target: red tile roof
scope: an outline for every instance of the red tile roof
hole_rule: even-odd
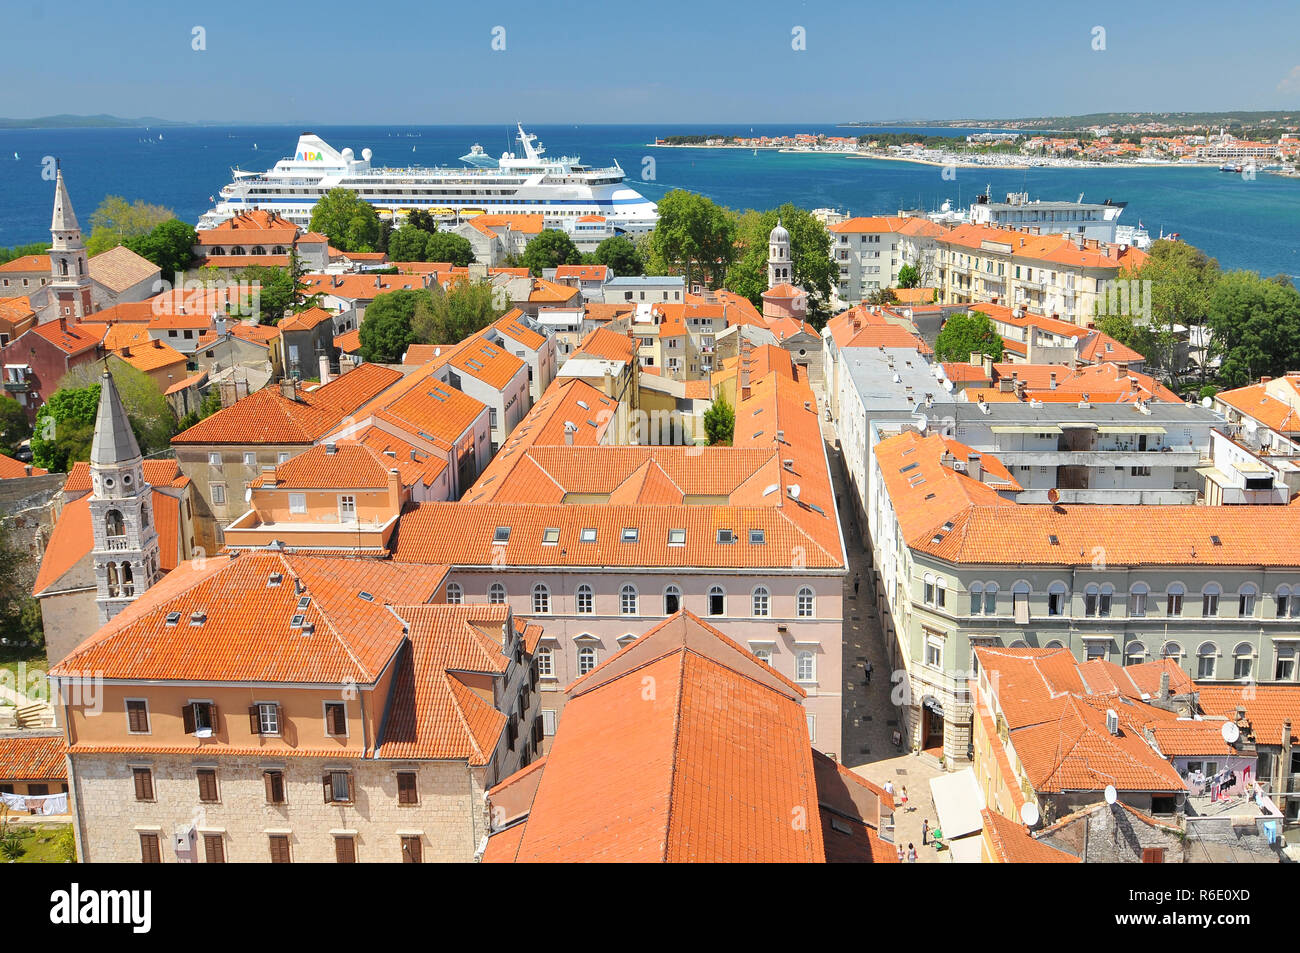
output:
[[[48,470],[30,465],[4,454],[0,452],[0,480],[9,479],[17,479],[29,476],[38,476],[48,474]]]
[[[8,781],[23,780],[66,780],[65,740],[61,734],[0,737],[0,780]]]
[[[1300,743],[1300,685],[1241,685],[1221,686],[1203,685],[1198,688],[1200,705],[1204,712],[1234,720],[1236,707],[1245,707],[1250,735],[1258,745],[1279,745],[1283,743],[1284,725],[1289,720],[1291,724],[1291,744]]]
[[[1005,863],[1081,863],[1080,859],[1034,838],[1023,825],[986,808],[980,811],[984,824],[984,836],[998,862]]]

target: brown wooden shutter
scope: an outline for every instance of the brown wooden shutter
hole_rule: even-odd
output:
[[[403,863],[422,863],[421,842],[420,837],[416,836],[402,836],[401,839],[403,859]]]
[[[333,802],[333,791],[331,774],[327,772],[323,776],[324,802],[328,804]]]
[[[329,710],[330,722],[330,733],[337,736],[342,736],[346,735],[346,707],[341,703],[331,703]]]
[[[1142,863],[1164,863],[1164,850],[1161,848],[1144,848],[1142,852]]]
[[[216,771],[211,769],[200,769],[197,773],[200,801],[209,802],[216,802],[217,796]]]
[[[184,732],[187,734],[193,734],[196,728],[194,704],[187,704],[182,710]]]
[[[250,720],[250,732],[254,735],[260,735],[261,731],[259,706],[253,705],[248,708]]]
[[[335,836],[336,860],[339,863],[356,863],[354,839],[350,836]]]
[[[154,799],[151,770],[146,768],[133,769],[136,799],[140,801],[150,801]]]
[[[131,701],[127,703],[128,707],[128,727],[130,731],[142,733],[147,732],[148,728],[147,723],[147,715],[145,703],[140,701]]]
[[[207,707],[209,711],[209,719],[212,730],[214,734],[217,734],[219,725],[218,718],[218,709],[215,703],[209,703]]]
[[[146,833],[142,832],[140,835],[142,863],[154,864],[161,863],[161,858],[158,835],[154,833]]]
[[[397,774],[398,784],[398,804],[412,805],[417,803],[418,799],[416,780],[416,775],[411,772],[402,772]]]
[[[270,835],[270,841],[271,863],[290,863],[289,841],[287,836],[283,835]]]
[[[269,770],[264,773],[267,803],[272,804],[284,803],[283,773],[277,770]]]
[[[205,858],[207,863],[225,863],[223,842],[222,835],[218,834],[204,834]]]

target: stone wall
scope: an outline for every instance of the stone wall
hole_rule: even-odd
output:
[[[1142,863],[1143,848],[1160,848],[1165,850],[1164,863],[1183,863],[1184,843],[1181,832],[1145,823],[1119,805],[1103,805],[1052,832],[1041,835],[1039,839],[1052,846],[1083,858],[1085,863]],[[1084,854],[1085,839],[1087,847],[1086,858]]]
[[[180,862],[174,836],[178,827],[196,827],[194,862],[204,862],[203,834],[221,833],[226,862],[269,862],[269,833],[289,833],[292,862],[334,862],[334,832],[354,835],[357,862],[401,862],[401,836],[420,833],[424,862],[470,862],[487,830],[481,772],[462,761],[420,762],[338,760],[244,756],[197,757],[157,754],[77,754],[70,756],[78,834],[79,861],[92,863],[141,861],[140,831],[158,832],[164,863]],[[353,772],[354,804],[345,806],[324,803],[322,776],[327,769],[347,769]],[[200,803],[195,768],[217,766],[218,802]],[[415,770],[419,804],[398,806],[396,771]],[[266,804],[264,769],[283,770],[286,804]],[[155,802],[136,801],[132,766],[152,768]]]

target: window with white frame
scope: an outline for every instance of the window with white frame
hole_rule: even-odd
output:
[[[1180,583],[1171,583],[1166,590],[1166,615],[1171,617],[1182,616],[1183,604],[1185,593],[1185,587]]]
[[[1275,648],[1276,656],[1274,678],[1279,681],[1294,681],[1296,670],[1295,666],[1296,646],[1291,643],[1277,643]]]
[[[770,614],[770,595],[769,591],[766,587],[760,586],[753,590],[752,597],[752,615],[755,617],[768,617]]]
[[[974,582],[969,586],[970,609],[970,615],[980,615],[983,611],[983,603],[984,585],[980,582]]]
[[[928,666],[941,669],[943,666],[943,640],[939,637],[933,634],[927,633],[925,639],[925,664]]]
[[[1064,616],[1067,600],[1067,589],[1064,583],[1058,581],[1050,584],[1048,591],[1048,616]]]
[[[726,598],[725,590],[721,587],[716,585],[710,588],[708,595],[708,614],[711,616],[721,616],[725,614]]]
[[[1213,679],[1215,675],[1217,652],[1216,646],[1210,642],[1204,642],[1198,647],[1197,664],[1197,679]]]
[[[257,464],[256,456],[255,452],[249,452],[247,451],[243,453],[243,462],[246,467],[255,467]]]
[[[923,600],[926,605],[934,605],[935,601],[935,589],[936,579],[934,575],[927,573],[923,576]]]
[[[991,582],[984,585],[984,606],[983,611],[985,615],[991,616],[996,615],[997,609],[997,596],[999,589],[997,582]]]
[[[944,608],[946,603],[946,583],[944,577],[937,577],[935,581],[935,599],[934,604],[936,608]]]
[[[816,665],[815,654],[808,650],[801,650],[796,653],[796,680],[802,682],[816,682]]]
[[[755,648],[753,651],[754,656],[765,664],[771,666],[771,658],[772,652],[770,648],[763,647],[761,648]]]
[[[596,667],[597,657],[597,652],[595,648],[591,646],[582,646],[578,652],[578,671],[579,675],[584,675],[591,671]]]
[[[1171,659],[1177,661],[1181,659],[1183,652],[1181,645],[1173,641],[1166,641],[1162,647],[1162,658],[1167,659]]]
[[[594,611],[594,593],[592,587],[586,584],[582,584],[578,586],[576,593],[576,611],[581,614],[592,614]]]
[[[1084,611],[1085,617],[1096,617],[1098,614],[1098,607],[1100,592],[1100,586],[1095,583],[1090,583],[1085,587],[1084,596]]]
[[[668,585],[664,591],[664,615],[669,616],[676,614],[681,609],[681,591],[679,587],[675,585]]]
[[[494,582],[489,586],[488,595],[489,604],[497,605],[506,603],[506,591],[504,585],[500,583]]]
[[[1111,614],[1111,607],[1113,598],[1114,588],[1111,584],[1106,583],[1101,585],[1098,597],[1098,609],[1097,613],[1099,617],[1109,617]]]
[[[1238,644],[1234,650],[1234,679],[1244,680],[1252,678],[1253,674],[1254,649],[1251,644],[1243,642]]]
[[[1133,617],[1144,617],[1146,613],[1148,596],[1150,592],[1149,586],[1144,583],[1135,583],[1130,590],[1129,615]]]
[[[631,584],[625,584],[620,591],[620,615],[636,615],[638,611],[638,593],[636,587]]]
[[[224,505],[226,502],[226,487],[224,484],[214,483],[210,485],[213,503],[219,505]]]
[[[554,677],[554,657],[553,648],[548,645],[543,645],[538,648],[536,655],[537,672],[539,677],[544,678],[549,678]]]
[[[808,586],[803,586],[798,590],[797,597],[797,616],[803,618],[812,618],[815,614],[815,594],[813,589]]]
[[[463,588],[459,583],[453,582],[447,583],[445,591],[447,604],[452,605],[460,605],[463,601]]]
[[[288,494],[289,502],[289,510],[291,514],[301,515],[307,513],[306,497],[306,493],[291,493]]]
[[[218,452],[208,452],[208,462],[210,466],[221,466],[222,462],[221,454]]]
[[[1250,583],[1246,583],[1238,591],[1238,616],[1244,618],[1253,617],[1255,613],[1258,591],[1257,587]]]
[[[1030,621],[1030,600],[1031,590],[1028,582],[1020,581],[1014,584],[1012,589],[1013,599],[1014,619],[1016,624],[1023,625]]]
[[[1107,655],[1107,647],[1106,642],[1099,640],[1089,640],[1085,642],[1086,650],[1086,660],[1105,659]]]
[[[1139,664],[1145,661],[1147,653],[1146,645],[1139,641],[1132,641],[1125,647],[1124,660],[1125,665],[1134,665]]]
[[[1290,585],[1281,585],[1276,591],[1276,617],[1280,618],[1300,616],[1300,593],[1295,593]]]
[[[532,610],[534,614],[550,614],[550,595],[549,588],[544,584],[538,583],[533,586],[532,593]]]

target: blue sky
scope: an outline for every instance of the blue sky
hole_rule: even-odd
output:
[[[766,122],[917,118],[1010,117],[1129,110],[1300,109],[1300,5],[1291,0],[1160,3],[947,2],[858,0],[679,2],[675,0],[608,0],[604,3],[432,2],[219,2],[189,11],[151,0],[121,4],[9,0],[0,15],[9,42],[0,64],[0,115],[26,117],[68,112],[212,121],[435,124],[439,123]],[[805,29],[806,50],[792,50],[793,28]],[[492,50],[493,28],[504,27],[505,50]],[[206,51],[192,49],[195,26],[206,32]],[[1094,27],[1105,28],[1105,51],[1093,50]]]

